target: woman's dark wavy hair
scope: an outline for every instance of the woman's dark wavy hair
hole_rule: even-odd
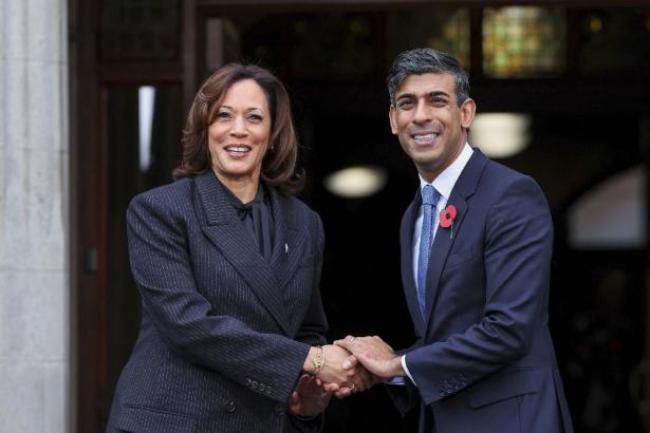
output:
[[[174,179],[176,179],[201,173],[212,168],[208,145],[208,128],[213,121],[227,91],[234,83],[247,79],[252,79],[264,90],[271,113],[271,135],[267,152],[262,162],[261,177],[267,185],[278,188],[289,193],[299,192],[303,185],[303,174],[296,166],[299,147],[292,118],[290,102],[285,86],[269,71],[259,66],[230,63],[216,70],[203,84],[197,93],[190,109],[183,132],[182,141],[182,160],[173,172]]]

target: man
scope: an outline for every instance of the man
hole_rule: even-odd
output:
[[[449,55],[432,49],[415,49],[398,55],[389,73],[387,82],[391,103],[389,113],[391,129],[406,154],[412,159],[419,174],[421,187],[403,217],[400,230],[402,279],[407,302],[418,340],[412,347],[398,355],[378,337],[347,338],[336,343],[351,351],[370,372],[385,379],[405,377],[405,389],[410,396],[399,401],[403,410],[419,402],[421,408],[420,433],[516,433],[572,433],[572,428],[547,322],[550,262],[552,249],[552,221],[543,193],[532,179],[487,159],[478,149],[472,149],[467,142],[469,129],[475,115],[476,104],[469,96],[468,78],[457,60]]]

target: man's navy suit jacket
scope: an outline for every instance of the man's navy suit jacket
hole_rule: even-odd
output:
[[[318,288],[322,258],[323,232],[321,219],[299,200],[269,188],[274,224],[274,248],[270,264],[261,256],[256,242],[240,220],[211,170],[194,177],[189,177],[139,195],[129,205],[127,216],[131,268],[142,298],[142,320],[139,338],[117,384],[107,432],[155,433],[280,432],[302,430],[305,425],[286,413],[288,400],[297,382],[310,345],[322,344],[327,326]]]
[[[421,202],[419,191],[403,216],[400,233],[402,279],[408,306],[418,340],[406,353],[406,362],[417,388],[421,405],[420,433],[540,433],[573,432],[548,326],[549,275],[552,250],[552,221],[546,200],[539,186],[530,178],[489,160],[476,149],[455,185],[446,206],[456,206],[457,216],[451,228],[438,228],[432,247],[426,282],[426,317],[419,311],[412,259],[414,225]]]

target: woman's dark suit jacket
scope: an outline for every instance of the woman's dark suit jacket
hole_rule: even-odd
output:
[[[129,249],[132,272],[142,297],[142,319],[139,337],[118,382],[107,428],[107,432],[172,433],[274,433],[305,430],[310,427],[287,413],[287,403],[301,373],[302,366],[311,345],[322,344],[327,325],[318,289],[324,237],[320,218],[299,200],[268,187],[274,223],[274,248],[270,264],[261,257],[257,243],[240,219],[211,170],[138,195],[127,210]]]

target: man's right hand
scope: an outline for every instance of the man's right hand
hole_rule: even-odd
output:
[[[391,379],[391,378],[405,375],[401,362],[400,356],[396,354],[393,349],[378,336],[357,337],[349,336],[344,339],[335,341],[335,344],[343,348],[352,353],[357,360],[372,374],[384,379]]]

